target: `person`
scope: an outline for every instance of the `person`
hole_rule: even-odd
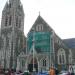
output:
[[[11,75],[11,70],[9,68],[8,75]]]
[[[74,71],[72,65],[69,66],[69,71],[71,75],[74,75]]]
[[[15,75],[15,72],[12,68],[11,71],[11,75]]]
[[[49,75],[55,75],[55,70],[52,66],[49,71]]]
[[[57,68],[55,68],[55,74],[58,75],[59,72]]]
[[[14,70],[12,73],[11,71],[11,75],[15,75],[15,74]]]

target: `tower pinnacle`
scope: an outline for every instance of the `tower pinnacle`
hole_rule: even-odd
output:
[[[39,17],[40,15],[40,10],[39,12]]]

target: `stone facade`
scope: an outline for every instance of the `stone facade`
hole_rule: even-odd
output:
[[[7,1],[3,10],[2,13],[1,29],[0,36],[0,65],[2,65],[4,69],[10,68],[14,68],[20,70],[18,69],[25,71],[23,70],[27,70],[32,71],[33,70],[33,66],[36,71],[49,70],[50,67],[53,66],[57,67],[59,70],[63,69],[67,69],[69,64],[72,64],[72,53],[71,51],[61,38],[59,38],[59,37],[54,31],[46,22],[43,18],[39,15],[29,32],[27,36],[27,40],[24,35],[24,34],[23,30],[24,32],[24,13],[22,5],[20,1],[21,0],[9,0],[9,2]]]
[[[2,38],[1,43],[0,53],[2,53],[0,55],[1,59],[0,60],[0,64],[4,67],[2,68],[7,68],[5,69],[10,68],[16,68],[17,64],[17,57],[20,53],[23,48],[23,47],[25,44],[24,28],[24,13],[22,5],[20,1],[21,0],[9,0],[9,2],[7,1],[4,8],[2,12],[2,16],[1,27],[1,40]]]
[[[60,65],[62,69],[63,66],[66,66],[65,68],[67,68],[67,65],[69,62],[67,60],[68,54],[67,56],[68,50],[67,46],[63,43],[63,42],[57,35],[51,27],[49,27],[49,26],[40,15],[39,15],[37,19],[31,29],[30,32],[28,33],[28,36],[29,36],[29,34],[30,33],[31,33],[33,28],[34,28],[35,36],[37,32],[44,33],[42,32],[47,32],[45,33],[49,32],[52,34],[47,37],[51,38],[47,41],[50,41],[49,45],[50,43],[49,48],[50,46],[49,51],[47,54],[47,49],[45,50],[46,52],[44,53],[44,48],[41,49],[43,49],[41,53],[41,50],[38,54],[36,47],[35,50],[37,53],[37,58],[39,59],[38,62],[39,63],[39,62],[42,63],[38,65],[40,66],[40,69],[47,70],[48,70],[51,65],[58,66]],[[45,65],[40,65],[45,62],[43,60],[46,60],[46,65],[44,66]],[[39,45],[46,43],[44,39],[42,43],[39,41],[41,44]],[[36,36],[33,38],[35,38],[35,42],[37,42],[36,40]],[[45,34],[42,39],[46,37]],[[35,48],[36,46],[36,44],[38,43],[35,43]],[[39,58],[39,53],[41,55]],[[29,37],[26,37],[28,38],[27,39],[31,38]],[[40,35],[41,37],[43,36],[41,35]],[[45,46],[44,44],[43,47]]]
[[[26,56],[24,53],[24,55],[20,55],[18,59],[21,59],[21,57],[26,58],[24,59],[25,61],[25,65],[24,70],[28,70],[26,69],[30,70],[31,69],[27,67],[32,64],[33,64],[33,61],[37,61],[35,63],[37,66],[38,64],[38,71],[43,71],[41,70],[45,71],[43,70],[49,70],[50,67],[53,66],[57,67],[59,70],[64,69],[68,69],[69,64],[72,64],[72,58],[71,49],[70,52],[68,46],[64,43],[62,39],[60,38],[59,37],[54,31],[46,22],[47,21],[43,21],[45,20],[39,15],[32,27],[28,33],[27,38],[27,52]],[[21,63],[19,68],[22,67]],[[35,66],[34,67],[36,70],[37,70]],[[46,46],[47,48],[44,47]],[[33,51],[34,49],[34,53]],[[31,68],[33,69],[33,67]],[[49,35],[46,35],[47,34]],[[34,57],[34,60],[33,59]]]

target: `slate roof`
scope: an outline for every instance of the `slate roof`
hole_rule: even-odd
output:
[[[65,39],[63,40],[66,45],[70,48],[73,48],[74,50],[75,46],[75,38],[71,38],[69,39]]]
[[[47,32],[48,31],[52,31],[53,30],[46,22],[43,18],[39,15],[32,26],[29,32],[28,31],[28,35],[30,31],[31,32],[33,29],[34,28],[36,32],[36,28],[35,27],[40,24],[44,25],[43,26],[43,31]]]
[[[75,38],[71,38],[69,39],[65,39],[63,40],[64,42],[72,51],[73,63],[75,63]]]

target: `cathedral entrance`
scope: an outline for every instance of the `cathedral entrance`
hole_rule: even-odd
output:
[[[28,68],[29,72],[33,72],[33,66],[35,70],[37,73],[38,71],[38,66],[37,59],[35,57],[33,61],[33,57],[28,65]]]

